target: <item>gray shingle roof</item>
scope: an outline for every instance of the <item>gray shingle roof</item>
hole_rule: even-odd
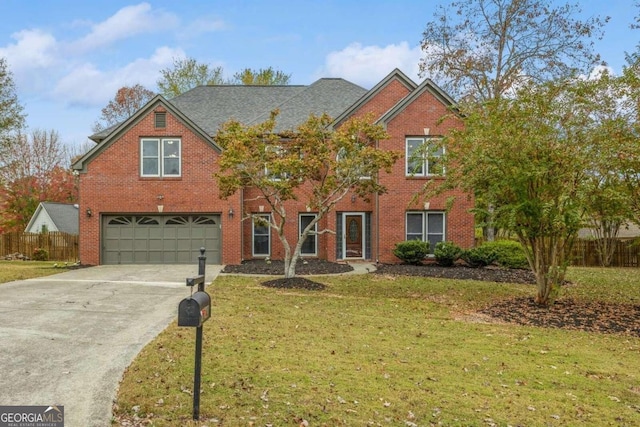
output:
[[[221,125],[230,119],[234,119],[246,125],[256,124],[266,120],[273,109],[280,109],[280,114],[277,120],[276,132],[292,129],[305,121],[309,115],[326,113],[335,118],[364,95],[368,90],[340,78],[323,78],[308,86],[259,86],[233,85],[199,86],[169,101],[212,137]]]
[[[49,216],[56,226],[59,231],[71,234],[79,234],[79,220],[78,207],[73,204],[67,204],[51,202],[41,202],[43,209],[45,209]]]

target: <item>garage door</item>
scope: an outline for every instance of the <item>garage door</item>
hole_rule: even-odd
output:
[[[197,264],[200,248],[205,247],[206,251],[207,263],[214,264],[220,264],[220,215],[111,215],[103,217],[102,250],[102,264]]]

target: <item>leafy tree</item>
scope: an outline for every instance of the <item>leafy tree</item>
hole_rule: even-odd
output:
[[[597,140],[598,154],[602,161],[593,165],[586,178],[586,188],[583,198],[587,223],[594,233],[596,246],[600,263],[604,266],[610,265],[615,247],[615,240],[622,225],[634,220],[638,221],[640,217],[634,213],[634,201],[639,194],[634,192],[640,182],[638,175],[640,168],[628,160],[636,158],[640,153],[637,142],[638,129],[637,116],[638,111],[637,106],[637,82],[630,70],[626,70],[622,77],[614,77],[604,70],[599,76],[583,86],[585,97],[597,100],[598,106],[590,111],[593,124],[590,134],[591,140]],[[606,145],[600,141],[607,141]]]
[[[275,70],[271,67],[264,69],[254,70],[247,68],[234,74],[234,80],[239,83],[245,85],[288,85],[292,76],[288,75],[281,71]]]
[[[11,133],[23,129],[25,117],[23,113],[23,108],[18,99],[12,73],[9,69],[6,60],[0,57],[0,150],[10,141],[9,137]]]
[[[580,11],[579,5],[556,5],[550,0],[456,0],[445,6],[437,6],[433,21],[428,22],[424,31],[421,46],[425,54],[420,63],[421,72],[437,79],[447,92],[482,109],[485,102],[512,95],[516,89],[532,81],[543,82],[573,75],[578,69],[587,70],[599,60],[598,56],[592,53],[592,43],[589,38],[601,36],[601,28],[608,18],[603,20],[597,17],[581,20],[574,18]],[[476,216],[484,226],[485,237],[490,241],[494,239],[493,208],[480,192],[475,192],[477,207]]]
[[[0,229],[4,231],[23,231],[37,206],[40,201],[66,202],[73,202],[77,200],[77,190],[74,177],[66,164],[69,160],[66,151],[66,147],[60,143],[59,137],[56,131],[33,130],[29,135],[18,132],[5,150],[5,155],[0,158],[0,203],[2,207],[0,215]]]
[[[201,85],[219,85],[227,83],[223,77],[223,67],[211,67],[207,64],[199,63],[193,58],[185,59],[174,59],[173,67],[164,69],[160,71],[161,77],[157,82],[159,92],[165,97],[169,99],[177,96],[191,89]]]
[[[541,82],[569,76],[595,65],[600,57],[592,53],[593,43],[587,40],[592,37],[601,35],[600,29],[607,20],[593,17],[583,21],[574,18],[581,10],[578,5],[555,5],[551,0],[461,0],[452,2],[449,6],[437,6],[434,19],[428,23],[423,33],[422,48],[425,54],[420,63],[421,72],[442,78],[444,86],[448,92],[462,98],[469,97],[478,100],[498,99],[531,80]]]
[[[495,220],[497,225],[515,235],[523,247],[529,264],[537,279],[536,304],[548,305],[553,302],[564,279],[570,250],[579,230],[586,207],[584,197],[592,187],[591,179],[594,171],[604,171],[608,162],[612,171],[616,170],[609,153],[617,151],[619,143],[616,139],[602,138],[597,132],[601,125],[597,112],[601,105],[591,95],[593,82],[577,81],[559,83],[533,84],[521,88],[513,99],[487,101],[482,109],[473,108],[463,112],[465,116],[465,129],[453,132],[450,137],[445,138],[447,171],[445,188],[459,187],[467,191],[476,191],[485,195],[487,201],[495,206]]]
[[[98,122],[95,123],[93,127],[94,132],[98,132],[103,129],[122,122],[131,116],[155,96],[155,93],[138,84],[122,87],[117,92],[114,99],[110,100],[106,107],[102,108],[102,114]]]
[[[318,116],[311,115],[296,131],[279,134],[274,132],[278,112],[274,111],[268,121],[252,126],[245,126],[235,121],[228,122],[218,132],[216,140],[223,149],[219,163],[220,171],[215,174],[223,197],[228,197],[246,187],[256,189],[259,193],[258,199],[265,202],[270,207],[271,213],[268,226],[276,232],[284,248],[284,278],[294,277],[296,264],[304,242],[323,218],[347,195],[352,192],[365,199],[371,195],[384,193],[387,189],[379,183],[377,177],[380,170],[389,171],[401,154],[376,148],[375,142],[389,138],[382,126],[371,124],[371,117],[352,118],[335,130],[329,129],[332,119],[326,115]],[[286,236],[285,229],[297,226],[297,220],[290,221],[286,211],[296,208],[294,202],[316,212],[316,218],[308,224],[292,247]],[[319,235],[332,230],[318,230]]]

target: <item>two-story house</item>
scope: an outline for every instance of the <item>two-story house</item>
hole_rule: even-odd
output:
[[[251,188],[222,201],[214,178],[221,149],[216,143],[215,134],[221,125],[232,118],[248,125],[263,122],[275,108],[279,110],[278,130],[293,130],[312,114],[326,113],[335,119],[333,126],[337,127],[351,116],[372,113],[386,129],[391,138],[379,142],[379,148],[404,152],[403,158],[396,163],[391,174],[381,174],[380,179],[389,192],[366,201],[350,196],[341,201],[320,226],[336,232],[310,236],[301,255],[335,261],[365,260],[386,263],[400,262],[392,253],[395,243],[410,239],[428,240],[433,247],[437,241],[450,240],[465,248],[474,244],[473,198],[457,190],[428,200],[411,201],[427,180],[441,179],[442,170],[435,157],[416,158],[415,152],[424,142],[434,144],[451,129],[463,126],[461,121],[449,112],[454,101],[430,80],[417,84],[396,69],[369,90],[339,78],[323,78],[307,86],[200,86],[170,100],[157,96],[126,121],[92,136],[97,145],[73,165],[79,176],[80,212],[80,260],[85,265],[195,263],[201,247],[206,247],[209,264],[237,264],[246,259],[269,257],[276,260],[284,253],[279,241],[261,222],[242,220],[251,215],[270,215],[268,206],[246,196]],[[288,232],[297,233],[308,224],[315,213],[302,204],[298,208],[298,229]],[[447,202],[452,196],[457,200],[448,210]]]

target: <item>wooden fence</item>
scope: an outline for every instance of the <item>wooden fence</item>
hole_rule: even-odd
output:
[[[615,247],[611,263],[611,267],[640,267],[640,242],[638,239],[630,240],[617,239],[614,241]],[[592,240],[578,239],[574,244],[570,258],[572,266],[601,266],[598,257],[596,242]]]
[[[16,254],[20,254],[30,258],[33,258],[33,253],[36,248],[41,248],[47,250],[50,260],[71,262],[75,262],[79,259],[78,254],[78,235],[74,235],[60,232],[38,233],[23,233],[15,232],[0,235],[0,257]]]

